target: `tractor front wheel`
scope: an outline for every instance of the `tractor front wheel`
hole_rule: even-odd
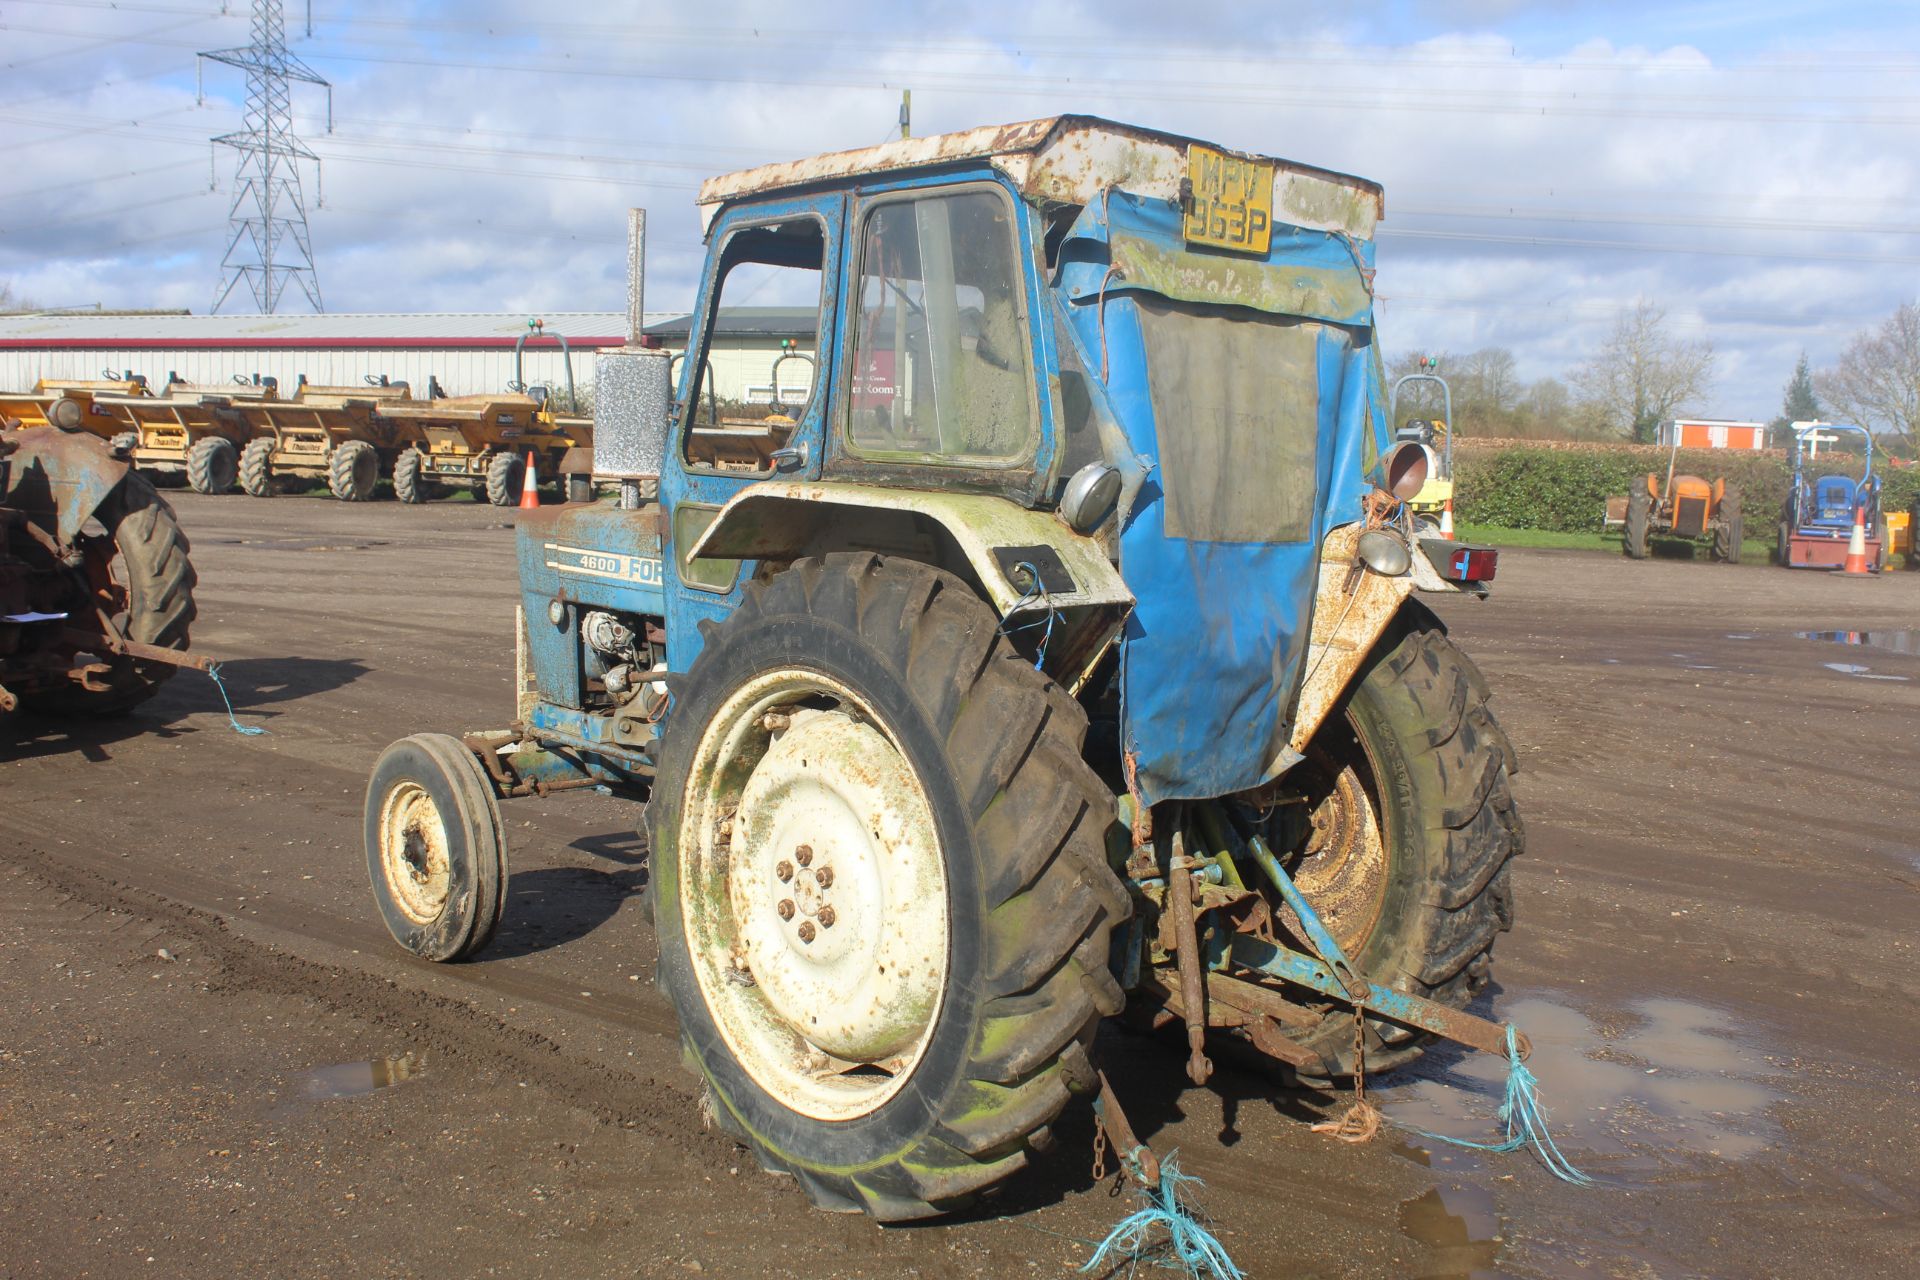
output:
[[[993,611],[953,574],[866,554],[833,554],[750,584],[735,614],[708,632],[703,650],[676,691],[675,722],[648,811],[660,979],[679,1015],[687,1061],[705,1083],[715,1121],[750,1148],[764,1169],[794,1176],[817,1207],[901,1221],[952,1210],[1022,1169],[1071,1095],[1094,1087],[1087,1048],[1099,1020],[1124,1003],[1107,963],[1110,933],[1132,908],[1105,855],[1115,802],[1081,755],[1085,712],[1006,642]]]
[[[1648,538],[1651,520],[1652,497],[1642,481],[1636,480],[1629,490],[1624,527],[1624,551],[1627,556],[1634,559],[1645,559],[1648,554]]]
[[[381,755],[370,779],[364,811],[364,840],[371,882],[380,913],[394,939],[417,956],[440,962],[460,960],[485,948],[502,918],[507,870],[506,840],[494,791],[482,765],[462,743],[446,734],[420,734],[393,743]]]
[[[1290,874],[1359,972],[1397,990],[1461,1008],[1489,981],[1496,936],[1511,927],[1514,906],[1508,861],[1524,849],[1524,830],[1508,784],[1518,765],[1510,743],[1487,707],[1489,692],[1482,674],[1425,609],[1414,605],[1381,643],[1341,714],[1323,725],[1293,777],[1302,797],[1303,828],[1286,857]],[[1323,1072],[1295,1072],[1320,1079],[1350,1075],[1355,1064],[1352,1017],[1340,1013],[1291,1036],[1321,1057]],[[1418,1056],[1423,1037],[1400,1025],[1368,1017],[1366,1067],[1383,1070]]]

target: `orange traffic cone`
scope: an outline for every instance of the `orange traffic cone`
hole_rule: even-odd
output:
[[[1449,496],[1444,503],[1439,526],[1439,532],[1441,537],[1448,540],[1453,540],[1455,536],[1454,530],[1451,497]]]
[[[538,476],[535,455],[530,449],[526,455],[526,460],[523,475],[523,489],[518,506],[522,509],[538,509],[541,505],[538,493]]]
[[[1856,503],[1853,522],[1842,572],[1847,575],[1864,576],[1870,574],[1865,549],[1863,505]]]

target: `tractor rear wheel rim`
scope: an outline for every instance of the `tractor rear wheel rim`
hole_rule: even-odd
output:
[[[1310,749],[1309,759],[1320,782],[1308,796],[1309,830],[1304,848],[1291,876],[1349,959],[1356,958],[1377,927],[1384,905],[1388,874],[1384,833],[1372,786],[1373,764],[1356,735],[1340,734],[1337,743]]]
[[[693,759],[683,815],[679,900],[690,959],[703,999],[733,1057],[759,1087],[788,1109],[821,1120],[850,1120],[873,1112],[902,1089],[925,1052],[938,1019],[948,971],[948,900],[944,857],[930,804],[896,737],[852,689],[818,672],[790,669],[764,674],[736,690],[710,722]]]
[[[437,805],[425,788],[410,780],[392,787],[382,802],[379,828],[383,873],[397,905],[412,923],[425,926],[436,920],[443,913],[450,888],[451,868],[446,830]]]

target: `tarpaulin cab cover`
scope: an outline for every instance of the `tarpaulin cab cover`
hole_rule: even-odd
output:
[[[1097,369],[1104,339],[1107,402],[1133,450],[1152,465],[1121,530],[1119,569],[1138,602],[1122,640],[1123,737],[1146,801],[1219,796],[1257,786],[1284,767],[1292,704],[1303,674],[1321,541],[1328,529],[1358,519],[1366,478],[1386,440],[1383,384],[1372,332],[1372,244],[1338,234],[1276,224],[1265,259],[1187,248],[1177,206],[1115,192],[1083,211],[1062,247],[1059,285],[1082,357]]]

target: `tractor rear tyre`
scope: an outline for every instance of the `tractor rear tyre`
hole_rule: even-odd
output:
[[[209,495],[223,494],[233,489],[238,477],[238,453],[232,442],[222,437],[208,437],[195,442],[188,452],[186,463],[188,484],[196,492]]]
[[[277,443],[272,438],[260,437],[249,441],[240,454],[239,481],[244,492],[253,497],[271,497],[275,493],[272,471],[272,457]]]
[[[406,504],[417,504],[425,501],[432,496],[432,481],[424,476],[424,456],[416,449],[408,448],[401,451],[395,462],[392,475],[395,498]]]
[[[379,457],[372,445],[363,440],[349,440],[336,447],[329,458],[328,469],[329,488],[336,498],[343,501],[366,501],[372,499],[379,476]]]
[[[1773,553],[1773,563],[1783,567],[1791,567],[1791,528],[1788,522],[1782,521],[1777,528],[1776,544]]]
[[[498,452],[488,460],[485,483],[488,502],[497,507],[513,507],[520,501],[525,462],[519,455],[509,452]]]
[[[494,790],[482,765],[460,741],[443,734],[421,734],[393,742],[376,762],[365,801],[364,840],[373,892],[382,917],[394,939],[416,955],[438,962],[457,961],[480,951],[491,941],[502,917],[507,876],[506,840]]]
[[[738,610],[714,628],[675,697],[681,732],[669,736],[648,812],[660,981],[680,1015],[686,1062],[704,1082],[715,1121],[749,1148],[765,1170],[794,1176],[817,1207],[901,1221],[951,1211],[1021,1170],[1071,1096],[1096,1085],[1087,1049],[1100,1018],[1122,1008],[1123,994],[1108,968],[1110,932],[1131,913],[1130,897],[1105,860],[1114,799],[1081,757],[1085,712],[1005,641],[993,611],[954,575],[913,562],[846,552],[807,560],[747,587]]]
[[[95,511],[95,519],[105,532],[80,536],[84,573],[99,605],[122,638],[179,651],[188,648],[190,625],[197,613],[192,591],[197,579],[189,559],[190,543],[178,526],[173,511],[147,478],[131,470]],[[122,715],[153,696],[177,669],[170,665],[99,654],[97,658],[108,665],[107,690],[94,692],[77,685],[21,693],[21,704],[27,711],[50,716],[112,717]]]
[[[1341,714],[1321,727],[1300,766],[1313,830],[1288,870],[1360,973],[1391,988],[1461,1008],[1489,982],[1496,935],[1511,927],[1515,908],[1508,861],[1524,851],[1524,829],[1508,784],[1518,765],[1512,746],[1488,708],[1485,678],[1424,607],[1406,609],[1381,641]],[[1293,1071],[1314,1082],[1351,1075],[1354,1065],[1354,1020],[1343,1011],[1304,1031],[1282,1030],[1321,1058],[1322,1072]],[[1425,1036],[1394,1023],[1368,1017],[1366,1069],[1387,1070],[1419,1055]]]
[[[1624,527],[1624,552],[1631,559],[1645,559],[1648,554],[1648,537],[1651,520],[1652,497],[1642,482],[1637,479],[1629,489]]]
[[[1739,493],[1730,487],[1724,491],[1714,532],[1712,553],[1715,559],[1728,564],[1739,564],[1743,533],[1741,503]]]

